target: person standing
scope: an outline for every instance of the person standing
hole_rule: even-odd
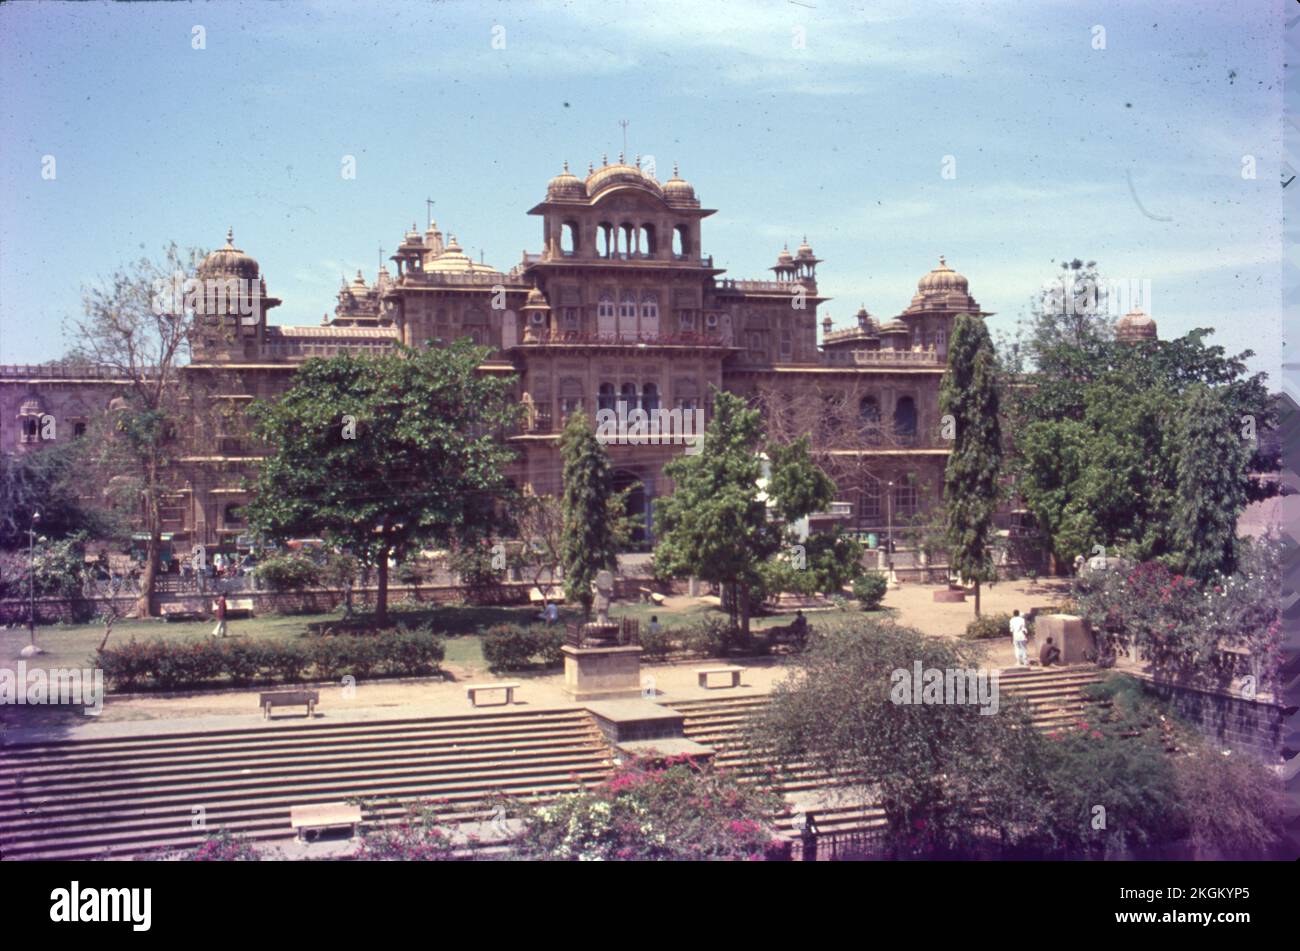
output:
[[[1013,613],[1009,625],[1016,657],[1017,666],[1029,666],[1027,638],[1027,624],[1017,608]]]
[[[227,607],[227,602],[225,593],[224,592],[219,595],[216,605],[216,611],[217,623],[213,631],[213,636],[225,638],[227,631],[226,617]]]

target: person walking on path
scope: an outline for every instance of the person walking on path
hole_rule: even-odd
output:
[[[1027,638],[1027,626],[1025,620],[1016,608],[1010,621],[1009,625],[1016,657],[1017,666],[1029,666]]]
[[[227,631],[226,615],[227,607],[227,602],[225,593],[224,592],[219,595],[216,606],[216,611],[217,623],[213,631],[213,636],[225,638]]]

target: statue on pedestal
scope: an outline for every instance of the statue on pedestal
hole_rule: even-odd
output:
[[[593,583],[593,590],[595,595],[594,604],[597,614],[596,624],[604,628],[610,625],[609,610],[614,594],[614,576],[609,570],[601,570]]]

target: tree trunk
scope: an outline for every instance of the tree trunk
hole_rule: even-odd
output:
[[[389,549],[385,546],[379,551],[377,580],[376,615],[376,624],[381,627],[385,625],[387,621],[388,593],[388,563]]]
[[[981,584],[979,580],[977,579],[974,584],[974,612],[977,619],[980,615],[980,602]]]
[[[748,643],[750,632],[750,593],[747,586],[736,585],[736,594],[740,616],[740,628],[743,640]]]
[[[145,563],[140,582],[140,595],[137,601],[135,612],[137,617],[144,618],[154,616],[154,591],[158,569],[160,548],[160,527],[156,518],[150,517],[150,537],[147,543]]]

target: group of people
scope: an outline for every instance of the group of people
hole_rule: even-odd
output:
[[[1016,658],[1017,666],[1030,666],[1028,647],[1028,632],[1026,620],[1017,608],[1013,613],[1009,626]],[[1061,663],[1062,656],[1059,647],[1055,645],[1052,637],[1048,636],[1039,651],[1039,662],[1041,666],[1046,667]]]

